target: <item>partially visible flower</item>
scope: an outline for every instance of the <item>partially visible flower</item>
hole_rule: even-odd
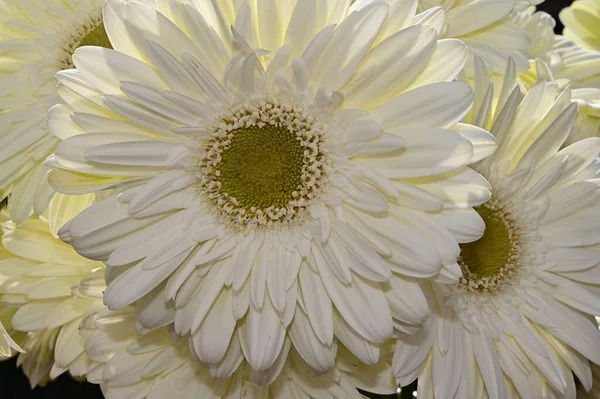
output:
[[[419,377],[419,397],[476,398],[510,398],[573,397],[576,391],[573,372],[588,391],[592,385],[590,362],[600,363],[599,331],[592,315],[600,313],[599,277],[600,259],[600,137],[583,140],[561,150],[575,120],[577,105],[571,102],[570,89],[561,89],[554,82],[540,80],[523,95],[518,85],[515,67],[511,62],[501,82],[489,81],[483,62],[476,62],[475,105],[466,120],[488,129],[497,137],[498,149],[494,154],[473,166],[492,184],[492,199],[476,209],[485,222],[486,230],[481,240],[461,245],[459,263],[463,271],[461,282],[454,286],[427,283],[433,315],[419,335],[398,340],[394,361],[394,369],[400,383],[406,384]],[[540,63],[539,69],[549,69]]]
[[[588,50],[600,51],[600,0],[576,0],[571,5],[560,12],[559,17],[564,26],[563,35],[574,42],[579,46]]]
[[[576,399],[600,399],[600,365],[592,364],[591,365],[592,378],[593,380],[592,387],[588,392],[582,384],[578,383],[577,386]],[[600,318],[596,316],[596,321],[599,322]]]
[[[569,85],[574,88],[571,93],[572,98],[578,105],[578,113],[575,124],[565,145],[569,145],[579,140],[600,135],[600,52],[593,52],[582,49],[565,37],[554,34],[555,22],[551,16],[543,12],[536,12],[532,9],[513,14],[513,20],[527,29],[532,39],[532,43],[529,53],[531,67],[529,71],[517,74],[519,83],[524,90],[528,91],[535,85],[538,80],[554,80],[559,87],[563,88]],[[541,59],[543,63],[536,62],[535,59]]]
[[[512,13],[510,16],[513,22],[517,24],[526,30],[530,39],[530,45],[524,52],[529,60],[543,57],[553,49],[555,44],[555,35],[554,30],[557,23],[550,14],[540,11],[536,11],[536,7],[529,7],[528,9]]]
[[[255,374],[268,373],[289,338],[297,351],[318,374],[333,369],[341,344],[367,365],[377,363],[383,346],[394,334],[415,334],[430,313],[427,302],[415,279],[458,281],[461,275],[456,259],[459,249],[452,232],[466,230],[472,240],[481,236],[480,221],[471,207],[489,199],[488,183],[467,165],[488,155],[496,148],[490,133],[459,122],[472,105],[472,90],[468,85],[453,81],[467,60],[467,49],[456,39],[439,40],[433,27],[413,23],[413,12],[392,1],[339,2],[335,0],[317,1],[251,2],[235,10],[231,1],[194,3],[184,0],[160,2],[158,10],[136,2],[124,7],[117,1],[107,1],[103,17],[114,48],[80,47],[73,57],[77,69],[58,73],[64,105],[53,107],[48,118],[52,131],[64,139],[48,162],[53,168],[48,177],[55,188],[69,194],[111,191],[111,195],[88,208],[61,229],[60,236],[87,258],[108,262],[105,302],[113,311],[135,303],[137,320],[145,329],[172,325],[176,335],[187,338],[199,362],[233,373],[239,364],[228,362],[227,354],[246,359]]]
[[[264,373],[256,374],[236,351],[229,351],[226,356],[227,364],[240,364],[234,374],[220,379],[220,368],[203,366],[198,363],[186,340],[173,340],[167,327],[139,333],[135,329],[135,309],[125,308],[118,311],[104,309],[86,316],[82,324],[81,334],[85,337],[86,352],[93,361],[87,376],[89,382],[100,383],[106,398],[167,398],[176,399],[201,398],[261,398],[363,398],[356,388],[382,395],[396,393],[396,386],[390,363],[392,351],[387,349],[376,366],[364,366],[345,349],[340,347],[335,365],[331,371],[316,376],[291,344],[290,339],[286,338],[280,355],[274,364]],[[240,344],[235,338],[235,346]]]
[[[27,333],[15,331],[12,325],[11,320],[16,311],[16,309],[6,306],[0,303],[0,361],[11,357],[19,352],[23,352],[22,346],[26,341],[27,337]],[[3,263],[9,262],[13,255],[5,249],[0,242],[0,269]],[[0,207],[0,222],[5,222],[8,218],[6,214],[2,212]],[[7,276],[0,274],[0,287],[6,282]]]
[[[600,137],[600,88],[580,88],[572,91],[573,100],[578,104],[578,112],[576,120],[568,140],[565,144],[569,145],[583,139],[591,137]]]
[[[14,330],[29,333],[29,338],[24,347],[26,353],[20,355],[18,363],[22,365],[33,386],[54,378],[68,370],[75,376],[83,376],[87,371],[89,361],[83,352],[83,342],[77,331],[82,317],[97,300],[88,296],[95,286],[91,281],[103,280],[104,268],[101,263],[88,260],[80,256],[68,245],[59,240],[52,232],[62,225],[68,214],[74,215],[91,203],[91,195],[79,198],[56,195],[48,208],[49,220],[31,218],[18,225],[11,221],[2,222],[3,235],[2,243],[7,255],[0,262],[0,274],[5,280],[0,286],[0,300],[3,306],[9,307],[14,312],[10,324]]]
[[[421,19],[436,27],[442,38],[456,38],[465,43],[470,51],[470,60],[467,64],[466,68],[469,75],[473,76],[473,58],[476,54],[483,60],[489,70],[496,73],[502,73],[505,69],[509,57],[514,58],[518,72],[525,71],[530,67],[526,55],[531,43],[527,31],[511,20],[511,13],[516,10],[520,10],[531,3],[518,0],[419,0],[418,5]]]
[[[15,335],[20,334],[12,328],[11,319],[16,310],[2,305],[0,305],[0,360],[4,360],[10,358],[18,352],[23,352],[21,345],[15,339]],[[21,341],[25,342],[26,338],[26,334],[21,336]]]
[[[567,79],[572,88],[600,88],[600,51],[590,51],[582,48],[563,36],[557,35],[555,38],[555,44],[552,51],[542,58],[548,63],[556,79]]]
[[[11,193],[10,212],[13,221],[20,223],[34,213],[39,215],[45,210],[54,192],[48,184],[47,177],[48,168],[42,162],[53,150],[58,141],[48,130],[46,123],[47,110],[58,102],[55,73],[73,67],[71,57],[77,47],[84,45],[110,46],[102,25],[101,12],[104,0],[0,0],[0,109],[0,199]]]

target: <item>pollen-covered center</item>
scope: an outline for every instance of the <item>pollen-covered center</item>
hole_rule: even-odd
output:
[[[216,180],[221,183],[221,191],[237,199],[239,206],[248,209],[254,208],[265,209],[273,206],[277,208],[284,207],[295,198],[291,195],[302,188],[302,169],[304,157],[304,150],[300,142],[301,138],[285,127],[267,124],[261,127],[255,125],[234,131],[228,148],[223,151],[222,158],[217,167],[219,174]]]
[[[322,190],[327,180],[328,159],[322,124],[303,107],[274,100],[270,100],[252,104],[240,105],[229,114],[222,116],[210,137],[199,152],[200,180],[205,196],[214,210],[229,223],[242,227],[249,225],[268,225],[295,222]]]
[[[87,23],[79,26],[73,27],[72,32],[70,32],[62,39],[58,58],[61,70],[74,68],[72,60],[72,56],[76,49],[83,46],[96,46],[113,49],[100,16],[92,19]]]
[[[486,292],[498,289],[510,280],[517,270],[521,246],[519,238],[518,224],[515,218],[501,207],[498,201],[493,199],[480,207],[475,208],[484,221],[486,228],[482,238],[474,242],[460,245],[461,251],[459,262],[463,272],[462,284],[466,286],[471,290]]]

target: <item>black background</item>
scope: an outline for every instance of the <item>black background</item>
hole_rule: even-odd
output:
[[[102,399],[103,397],[98,386],[90,384],[75,381],[66,374],[60,377],[55,381],[42,388],[31,389],[27,380],[20,370],[16,366],[15,358],[4,362],[0,362],[0,399],[93,399]],[[547,0],[537,8],[552,14],[557,20],[557,33],[562,32],[562,25],[558,19],[558,12],[572,2],[571,0]],[[412,398],[413,387],[408,387],[403,390],[402,398]]]

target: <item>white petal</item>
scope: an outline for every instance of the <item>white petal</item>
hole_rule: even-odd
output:
[[[391,337],[393,328],[391,313],[386,300],[378,284],[365,281],[358,276],[354,275],[353,283],[347,286],[340,283],[333,275],[327,266],[319,264],[319,272],[324,285],[333,303],[346,322],[364,338],[375,343],[382,343]]]
[[[189,150],[183,146],[173,143],[157,141],[131,141],[126,143],[116,143],[101,145],[91,148],[85,153],[90,161],[104,164],[143,167],[162,167],[169,168],[175,166],[176,163],[189,154]]]
[[[383,41],[369,52],[359,70],[341,90],[347,97],[344,103],[345,108],[364,108],[368,109],[379,105],[396,95],[426,66],[436,46],[437,35],[433,29],[423,25],[417,25],[401,31]]]
[[[469,51],[463,42],[455,39],[444,39],[437,42],[437,46],[431,56],[427,65],[405,90],[409,90],[439,82],[451,82],[458,76],[467,62]]]
[[[326,345],[331,345],[333,338],[333,322],[331,301],[323,284],[320,276],[307,267],[301,267],[299,274],[299,282],[308,318],[316,335],[321,342]]]
[[[463,167],[451,172],[436,176],[425,178],[413,179],[411,182],[419,187],[432,193],[445,202],[445,209],[452,208],[461,208],[477,206],[483,203],[489,199],[491,195],[491,186],[481,175],[469,168]]]
[[[365,56],[378,35],[387,15],[388,7],[386,3],[376,3],[351,14],[337,27],[327,45],[320,54],[317,60],[308,69],[311,83],[315,89],[324,88],[332,91],[337,90],[350,78]]]
[[[446,34],[451,37],[455,37],[470,33],[490,25],[507,15],[513,8],[512,2],[506,2],[501,0],[484,1],[474,2],[458,5],[446,13],[446,20],[448,27]]]
[[[262,310],[257,310],[252,306],[250,306],[248,318],[243,325],[238,331],[240,335],[240,340],[247,360],[253,370],[263,371],[271,367],[276,360],[280,352],[283,345],[285,334],[285,330],[281,322],[280,318],[269,299],[266,299]]]
[[[381,123],[387,131],[403,128],[413,128],[419,126],[439,127],[448,128],[452,127],[466,115],[473,103],[473,91],[469,85],[458,82],[443,82],[424,86],[402,94],[371,111],[372,115]]]
[[[84,77],[88,81],[97,88],[104,94],[112,94],[116,95],[121,94],[120,86],[120,82],[127,81],[133,81],[146,84],[150,86],[162,89],[168,89],[168,87],[154,69],[146,64],[127,55],[110,49],[99,47],[85,46],[77,49],[73,55],[73,62]]]
[[[199,361],[203,364],[216,365],[220,363],[226,354],[231,338],[236,326],[236,321],[233,315],[233,294],[231,290],[223,289],[220,293],[201,325],[192,335],[192,345]]]
[[[399,136],[406,141],[406,147],[388,154],[382,154],[376,157],[362,157],[357,160],[377,170],[388,178],[407,178],[439,174],[459,167],[468,164],[473,157],[473,147],[470,141],[463,136],[449,130],[427,127],[399,129],[390,132]]]
[[[306,314],[301,309],[297,309],[294,319],[290,326],[289,333],[294,346],[298,352],[311,368],[320,374],[327,372],[334,367],[337,348],[336,343],[330,343],[329,345],[323,344],[321,340],[317,338]],[[332,320],[332,333],[333,331],[333,318]]]

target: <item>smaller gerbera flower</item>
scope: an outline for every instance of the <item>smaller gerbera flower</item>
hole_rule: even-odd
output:
[[[564,26],[563,35],[574,42],[579,46],[588,50],[600,51],[600,0],[576,0],[571,5],[560,12],[559,17]]]
[[[54,192],[48,184],[47,177],[48,168],[42,164],[44,160],[52,152],[59,140],[48,132],[46,121],[47,111],[58,102],[55,76],[56,72],[73,67],[71,56],[76,48],[85,45],[110,46],[101,19],[103,0],[1,0],[0,5],[0,56],[2,60],[0,67],[0,199],[11,193],[10,212],[13,222],[20,223],[34,213],[40,215],[46,208]]]
[[[476,209],[487,227],[481,240],[461,244],[461,254],[458,260],[463,272],[461,282],[454,286],[430,283],[428,293],[433,310],[432,316],[419,336],[399,339],[394,360],[395,374],[403,385],[419,377],[419,397],[438,398],[572,397],[575,392],[574,373],[588,391],[592,382],[589,362],[600,363],[600,334],[592,314],[600,314],[600,302],[598,273],[600,254],[600,189],[599,168],[600,138],[585,139],[562,149],[576,117],[577,105],[571,101],[569,88],[561,89],[553,82],[540,80],[524,96],[517,83],[514,65],[510,63],[502,82],[494,84],[487,79],[488,73],[482,62],[476,62],[476,105],[467,120],[491,130],[498,140],[498,151],[473,167],[489,179],[492,186],[492,199]]]
[[[85,338],[85,349],[93,362],[87,375],[88,382],[100,383],[106,398],[120,398],[157,399],[161,398],[184,399],[193,397],[204,398],[244,398],[248,397],[291,398],[357,398],[364,398],[357,389],[384,395],[396,393],[396,386],[390,363],[393,347],[388,350],[377,365],[365,367],[346,350],[340,347],[335,367],[327,373],[317,376],[294,349],[287,337],[284,343],[282,354],[269,369],[267,374],[255,374],[242,358],[229,353],[227,363],[241,363],[234,375],[224,378],[214,378],[217,370],[198,364],[186,340],[172,340],[168,328],[160,328],[140,333],[135,329],[135,309],[130,307],[115,311],[104,309],[84,317],[81,333]]]
[[[104,267],[101,263],[88,260],[80,256],[69,246],[58,239],[51,231],[58,228],[72,215],[90,204],[92,197],[69,198],[63,195],[56,195],[48,208],[49,218],[31,218],[18,225],[9,220],[2,223],[3,234],[2,243],[7,255],[0,262],[0,274],[5,280],[0,286],[1,304],[14,311],[9,323],[13,330],[30,334],[24,348],[26,353],[21,355],[18,363],[22,365],[33,386],[54,378],[68,370],[76,377],[86,374],[89,362],[83,351],[83,341],[78,335],[79,324],[84,314],[97,300],[88,296],[96,288],[92,282],[99,279],[103,281]]]

